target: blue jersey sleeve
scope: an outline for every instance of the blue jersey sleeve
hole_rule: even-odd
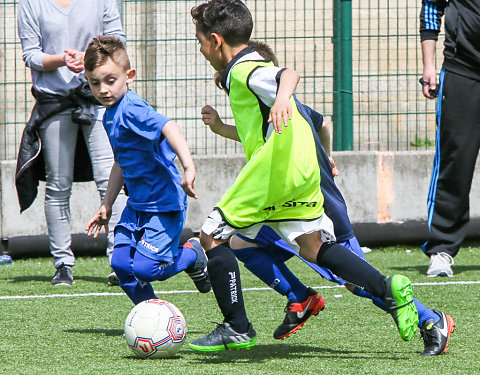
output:
[[[163,138],[162,133],[163,128],[170,120],[170,119],[157,112],[151,107],[143,103],[133,102],[128,107],[126,118],[128,121],[128,126],[131,131],[140,136],[151,141],[156,141],[160,142]]]

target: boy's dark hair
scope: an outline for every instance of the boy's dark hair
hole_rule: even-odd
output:
[[[266,43],[256,40],[249,40],[248,42],[248,46],[252,48],[261,56],[267,60],[271,60],[275,66],[278,66],[278,60],[271,47]]]
[[[271,60],[275,66],[278,66],[278,60],[271,47],[266,43],[256,40],[248,40],[248,46],[255,50],[260,56],[267,60]],[[214,80],[215,84],[218,88],[224,90],[221,84],[221,80],[223,73],[223,71],[219,72],[215,72],[214,76]]]
[[[97,67],[102,65],[110,58],[126,70],[130,70],[130,63],[125,46],[121,40],[113,36],[109,36],[99,35],[90,42],[85,52],[84,61],[85,71],[92,71]]]
[[[222,36],[227,44],[234,46],[245,44],[249,41],[253,28],[253,20],[250,11],[242,1],[238,0],[210,0],[192,8],[191,13],[193,20],[198,30],[208,38],[210,38],[211,33],[216,33]]]

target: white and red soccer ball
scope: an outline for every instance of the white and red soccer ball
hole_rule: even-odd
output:
[[[124,331],[126,340],[128,345],[137,356],[144,358],[166,358],[173,357],[180,349],[183,345],[186,338],[187,329],[184,317],[178,308],[173,304],[161,299],[151,299],[137,304],[131,311],[127,317],[125,323]]]

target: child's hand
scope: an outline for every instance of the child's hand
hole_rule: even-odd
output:
[[[110,219],[112,211],[111,206],[109,209],[104,205],[102,205],[95,215],[90,220],[87,225],[86,230],[89,237],[93,234],[93,238],[97,238],[100,232],[102,227],[105,227],[105,231],[108,236],[109,231],[108,228],[108,223]]]
[[[332,176],[334,177],[339,176],[339,172],[336,166],[334,159],[330,156],[329,159],[331,163],[332,167]]]
[[[67,49],[63,52],[65,52],[65,62],[68,69],[75,73],[83,72],[84,68],[84,53],[73,49]]]
[[[194,181],[196,176],[196,172],[194,168],[188,168],[184,170],[183,180],[182,178],[181,186],[187,195],[193,198],[198,199],[198,197],[194,189]]]
[[[201,111],[202,117],[202,121],[203,121],[205,125],[209,126],[212,131],[217,134],[219,133],[224,124],[220,118],[217,111],[212,107],[209,105],[203,107]]]
[[[282,132],[282,121],[284,126],[288,126],[288,120],[292,120],[292,106],[289,98],[277,97],[274,104],[271,108],[270,113],[268,120],[269,124],[271,122],[274,128],[275,132],[281,134]]]

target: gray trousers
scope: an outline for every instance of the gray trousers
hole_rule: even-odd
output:
[[[110,144],[102,123],[104,107],[94,107],[94,120],[91,126],[81,126],[71,121],[71,112],[68,110],[51,117],[40,126],[39,133],[42,143],[42,151],[44,155],[46,174],[45,213],[49,235],[50,248],[54,265],[57,269],[62,263],[71,266],[75,266],[75,257],[71,250],[70,205],[70,200],[73,178],[74,157],[79,127],[84,137],[92,163],[94,179],[102,200],[107,188],[109,176],[114,159]],[[114,228],[119,219],[126,202],[126,198],[122,190],[113,207],[109,228],[107,256],[110,261],[113,250],[113,242]]]

